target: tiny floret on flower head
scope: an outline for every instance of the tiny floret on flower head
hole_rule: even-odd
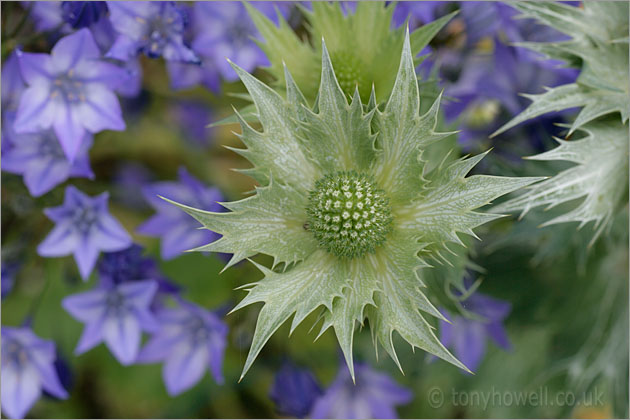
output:
[[[60,206],[43,210],[48,218],[57,223],[55,227],[38,247],[38,254],[45,257],[58,257],[73,254],[81,275],[84,280],[88,278],[96,262],[100,251],[110,252],[122,250],[128,247],[132,244],[131,238],[118,221],[109,214],[107,206],[108,192],[95,197],[88,196],[72,186],[68,186],[65,191],[64,203]]]
[[[375,187],[372,181],[368,176],[351,171],[327,175],[316,182],[315,188],[310,194],[309,204],[307,208],[308,220],[308,229],[312,231],[321,246],[338,257],[354,258],[364,256],[367,252],[374,253],[375,249],[385,241],[386,235],[390,232],[392,219],[389,201],[384,191]]]
[[[3,326],[1,333],[1,351],[2,355],[1,374],[1,405],[4,415],[10,418],[23,418],[41,395],[42,389],[57,398],[65,399],[69,396],[60,381],[54,365],[56,357],[55,344],[51,341],[41,339],[37,336],[27,327],[17,328]]]

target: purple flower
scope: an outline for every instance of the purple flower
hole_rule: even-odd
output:
[[[463,307],[475,315],[479,316],[482,320],[471,319],[458,315],[450,318],[445,310],[447,318],[452,322],[440,321],[440,339],[443,345],[452,349],[459,360],[471,370],[476,370],[485,355],[487,338],[491,338],[500,348],[509,349],[510,345],[506,332],[503,326],[503,322],[510,312],[511,306],[509,302],[502,301],[480,293],[475,293],[462,303]]]
[[[161,237],[161,255],[163,259],[172,259],[183,252],[214,241],[219,238],[218,234],[205,229],[198,229],[200,224],[188,216],[185,212],[163,200],[160,196],[194,207],[216,212],[222,210],[222,206],[216,202],[223,200],[222,195],[218,189],[213,187],[209,188],[192,176],[183,166],[179,171],[179,182],[158,182],[147,186],[142,190],[146,199],[158,212],[138,228],[137,232],[148,236]]]
[[[450,4],[448,2],[440,1],[400,1],[396,3],[393,15],[393,22],[397,27],[405,23],[406,19],[409,18],[409,24],[410,28],[414,28],[431,22],[436,19],[438,14],[438,9],[442,9]]]
[[[63,1],[61,5],[63,20],[71,26],[72,28],[77,29],[88,27],[97,22],[101,17],[107,13],[108,9],[105,1]]]
[[[230,58],[242,67],[249,71],[253,71],[255,67],[266,63],[265,56],[252,40],[258,33],[245,8],[238,2],[195,2],[192,15],[193,21],[191,27],[193,41],[191,47],[201,61],[201,65],[194,65],[176,62],[168,62],[167,66],[172,88],[177,90],[190,88],[201,84],[215,93],[219,93],[222,77],[232,81],[237,79],[236,74],[227,63],[226,58]],[[276,9],[285,18],[288,14],[292,5],[288,2],[278,2],[258,1],[250,4],[275,22],[277,18]]]
[[[142,331],[153,331],[160,328],[149,308],[158,287],[156,282],[152,280],[146,280],[122,284],[112,287],[101,287],[85,292],[66,297],[61,304],[65,310],[78,320],[86,325],[74,353],[81,354],[104,342],[112,353],[122,365],[132,364],[136,359],[140,347]]]
[[[251,72],[259,65],[267,64],[267,60],[263,52],[254,42],[251,38],[258,35],[257,29],[249,17],[243,4],[236,2],[196,2],[194,7],[196,16],[203,27],[196,37],[192,44],[194,50],[204,57],[211,58],[224,79],[230,81],[238,80],[238,76],[226,59],[228,58],[246,71]]]
[[[280,414],[298,418],[304,418],[309,414],[315,402],[322,394],[322,389],[313,374],[307,369],[300,369],[287,361],[275,376],[269,395]]]
[[[97,268],[101,285],[107,288],[124,283],[148,279],[155,280],[158,285],[157,298],[158,294],[170,294],[178,292],[178,288],[173,284],[161,273],[155,260],[154,259],[143,255],[144,250],[141,246],[134,244],[130,247],[116,252],[104,253],[101,257],[98,263]]]
[[[54,132],[50,130],[34,133],[16,134],[12,128],[15,114],[9,111],[4,118],[3,131],[3,148],[5,143],[10,145],[2,155],[2,170],[12,173],[22,175],[30,194],[35,197],[41,196],[66,180],[70,177],[81,177],[93,179],[94,175],[90,167],[88,151],[92,143],[92,136],[86,133],[86,138],[82,140],[80,149],[73,163],[68,161]]]
[[[356,385],[352,382],[349,372],[345,367],[341,368],[335,380],[326,390],[323,395],[316,400],[309,417],[314,418],[343,418],[347,419],[380,418],[389,419],[398,417],[394,406],[409,403],[413,396],[410,390],[399,385],[388,375],[377,371],[364,364],[355,363]]]
[[[199,63],[199,59],[192,50],[187,47],[184,42],[184,32],[186,24],[186,17],[183,9],[174,2],[144,1],[109,1],[110,19],[119,36],[107,55],[111,57],[125,61],[135,56],[139,53],[143,53],[151,58],[162,57],[169,61],[180,61],[194,63]]]
[[[3,326],[1,332],[1,351],[2,355],[1,370],[1,405],[4,415],[10,418],[23,418],[40,396],[43,390],[58,398],[65,399],[69,396],[60,381],[54,366],[56,356],[55,345],[52,341],[44,340],[38,337],[28,327],[16,328]]]
[[[22,1],[21,4],[25,9],[30,10],[30,18],[34,21],[37,31],[42,32],[49,31],[60,28],[65,33],[69,32],[71,29],[68,25],[64,25],[64,21],[62,16],[61,1]]]
[[[172,396],[177,395],[193,387],[204,375],[208,367],[215,380],[219,383],[223,383],[222,367],[228,329],[227,325],[221,321],[217,315],[189,302],[181,301],[178,308],[163,308],[155,315],[161,327],[151,338],[138,356],[138,363],[154,363],[164,361],[163,377],[168,393]]]
[[[122,163],[114,169],[114,173],[112,179],[113,184],[112,197],[116,202],[134,209],[145,210],[150,209],[142,194],[142,188],[147,184],[155,179],[153,173],[147,168],[138,162],[128,161]]]
[[[12,290],[15,284],[15,276],[19,270],[20,266],[19,262],[12,262],[2,261],[1,268],[1,275],[0,273],[1,281],[1,296],[3,300]]]
[[[14,52],[12,52],[2,65],[1,76],[1,82],[2,86],[1,93],[1,101],[3,112],[17,108],[20,97],[26,86],[22,78],[20,70],[18,55]]]
[[[199,102],[182,100],[174,103],[171,108],[171,112],[179,126],[186,139],[195,144],[201,146],[207,145],[212,130],[208,128],[208,123],[212,120],[212,116],[207,105]]]
[[[104,193],[92,198],[81,192],[72,186],[68,186],[65,191],[65,197],[63,205],[43,210],[47,217],[56,223],[53,229],[38,247],[38,254],[45,257],[58,257],[73,254],[81,275],[84,280],[88,278],[96,262],[100,251],[110,252],[122,250],[132,245],[131,238],[118,221],[111,216],[108,211],[108,193]]]
[[[495,46],[493,55],[469,55],[460,64],[462,70],[456,82],[446,87],[446,95],[457,99],[444,105],[444,110],[448,120],[460,119],[460,128],[462,132],[459,139],[460,143],[468,150],[480,139],[485,139],[497,128],[525,108],[529,101],[522,97],[521,93],[541,93],[542,85],[551,87],[572,82],[578,74],[571,69],[552,68],[541,65],[537,62],[521,60],[516,48],[510,47],[495,39]],[[504,70],[497,73],[496,68]]]
[[[125,77],[125,71],[114,65],[100,59],[100,53],[89,30],[84,28],[59,40],[53,48],[51,54],[18,52],[22,76],[29,86],[22,94],[15,121],[15,130],[19,133],[31,133],[53,128],[69,160],[73,161],[79,151],[86,132],[96,133],[105,129],[121,130],[125,128],[118,100],[112,91]]]

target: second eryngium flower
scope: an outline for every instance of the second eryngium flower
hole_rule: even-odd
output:
[[[287,70],[285,98],[234,64],[255,105],[263,131],[257,131],[237,115],[242,129],[241,139],[248,149],[236,150],[254,165],[246,172],[260,184],[254,195],[243,200],[222,204],[231,212],[221,213],[208,212],[179,205],[207,228],[222,235],[222,239],[197,249],[234,254],[227,267],[261,252],[274,257],[274,268],[257,265],[266,277],[245,287],[249,293],[234,309],[264,301],[244,370],[245,374],[271,335],[293,315],[291,332],[314,310],[323,309],[323,331],[333,327],[353,377],[352,348],[355,325],[368,319],[375,343],[379,342],[400,367],[391,336],[395,330],[408,342],[461,368],[466,369],[439,341],[423,314],[444,318],[422,292],[423,282],[416,274],[418,268],[427,264],[422,257],[437,256],[451,242],[461,243],[458,233],[473,235],[473,228],[501,216],[476,210],[498,197],[534,182],[539,178],[515,178],[475,175],[465,176],[484,155],[433,165],[429,171],[422,154],[428,146],[452,134],[436,132],[439,97],[425,114],[420,115],[420,94],[407,32],[397,76],[389,99],[382,110],[377,108],[374,93],[368,104],[363,104],[357,90],[349,104],[338,82],[325,46],[322,55],[322,71],[318,99],[312,110]]]

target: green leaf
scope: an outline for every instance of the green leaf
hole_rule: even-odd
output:
[[[628,180],[628,148],[629,142],[628,127],[610,118],[584,124],[580,129],[586,132],[587,136],[578,140],[566,141],[558,139],[560,146],[552,150],[529,158],[536,160],[562,160],[576,163],[577,165],[560,173],[554,177],[532,186],[527,193],[506,202],[494,208],[493,211],[510,211],[521,210],[524,215],[533,207],[544,206],[549,208],[578,199],[583,199],[581,203],[571,211],[547,221],[544,225],[566,222],[579,222],[581,226],[594,221],[596,230],[593,241],[609,223],[614,213],[627,198]]]

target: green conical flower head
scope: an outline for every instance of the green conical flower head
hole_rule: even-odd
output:
[[[393,344],[393,331],[411,344],[466,370],[438,340],[425,316],[444,318],[423,293],[424,284],[418,276],[419,268],[429,266],[420,256],[439,256],[451,241],[462,245],[458,234],[474,235],[473,228],[501,216],[476,210],[502,195],[527,185],[539,179],[465,175],[482,159],[483,155],[453,161],[429,166],[422,158],[424,149],[452,134],[435,131],[439,105],[439,97],[425,114],[420,115],[420,98],[408,33],[391,95],[380,111],[373,93],[369,103],[363,104],[356,89],[350,103],[339,85],[326,47],[322,45],[322,71],[317,103],[311,109],[289,72],[285,72],[286,92],[285,98],[240,68],[234,65],[255,104],[263,131],[255,130],[237,113],[242,129],[240,137],[247,149],[235,149],[254,165],[245,171],[260,184],[254,195],[240,201],[222,203],[230,212],[214,213],[181,206],[206,227],[223,235],[220,239],[197,250],[234,254],[227,266],[260,253],[274,257],[273,268],[258,265],[265,278],[244,287],[249,293],[233,310],[258,302],[263,302],[243,374],[249,369],[263,346],[277,329],[292,316],[291,332],[316,309],[322,311],[323,326],[320,334],[332,326],[353,376],[352,346],[355,327],[368,318],[375,344],[379,342],[400,367]]]
[[[309,104],[313,103],[319,89],[319,76],[321,72],[322,38],[326,43],[338,82],[343,92],[351,98],[357,86],[361,98],[366,102],[373,87],[378,98],[387,99],[393,86],[404,38],[404,26],[392,30],[392,16],[396,5],[377,1],[356,2],[355,12],[344,12],[340,2],[315,1],[311,3],[312,10],[300,7],[308,23],[305,27],[311,40],[299,38],[282,16],[278,14],[278,26],[256,9],[247,5],[249,13],[265,41],[259,43],[271,63],[267,69],[278,82],[274,87],[284,88],[284,69],[286,65]],[[435,35],[455,15],[452,13],[426,25],[420,27],[410,34],[411,56],[416,57]],[[422,61],[418,57],[416,65]]]

